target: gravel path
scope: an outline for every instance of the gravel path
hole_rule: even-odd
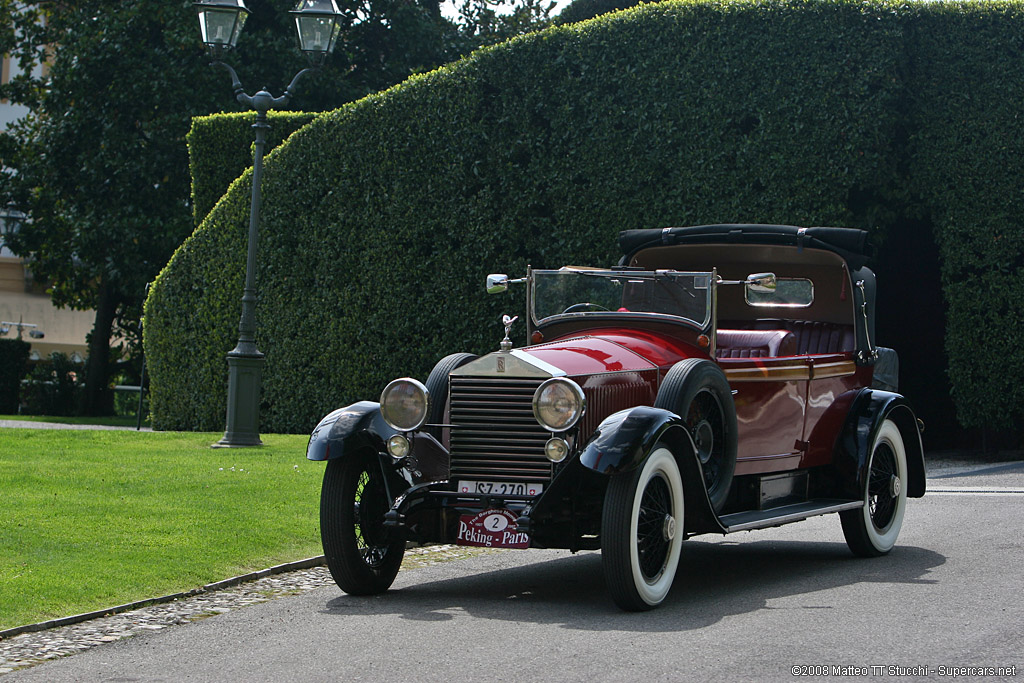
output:
[[[6,639],[0,639],[0,675],[56,658],[71,655],[93,647],[143,633],[202,619],[285,596],[303,593],[334,583],[326,567],[316,567],[269,576],[223,590],[209,592],[163,604],[153,605],[72,625],[36,632],[25,633]],[[445,545],[407,549],[402,571],[492,551]]]
[[[157,630],[223,613],[249,605],[267,601],[285,595],[301,593],[333,582],[325,566],[268,577],[219,592],[207,593],[165,604],[154,605],[136,610],[45,631],[25,633],[0,641],[0,675],[52,659],[77,653],[92,647],[149,631]]]

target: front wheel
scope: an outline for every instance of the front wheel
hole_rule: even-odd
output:
[[[894,545],[900,531],[906,507],[907,491],[907,464],[904,443],[898,427],[888,418],[882,424],[877,433],[872,447],[864,493],[864,504],[862,508],[841,512],[840,517],[845,538],[849,548],[856,555],[863,557],[874,557],[888,553]]]
[[[400,567],[405,545],[402,539],[391,538],[384,526],[385,516],[390,507],[384,484],[383,474],[375,453],[364,451],[327,461],[322,489],[320,513],[322,543],[327,564],[333,579],[342,590],[351,595],[369,595],[384,592],[391,586]]]
[[[679,560],[681,542],[684,536],[684,502],[682,481],[675,457],[668,447],[659,443],[641,468],[610,479],[607,489],[602,517],[602,561],[607,587],[617,606],[628,611],[651,610],[664,600],[672,586]]]

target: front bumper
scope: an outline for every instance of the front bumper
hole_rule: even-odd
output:
[[[597,549],[601,504],[607,479],[582,466],[577,457],[567,462],[547,484],[541,494],[533,496],[473,494],[457,491],[457,481],[447,479],[416,484],[398,494],[385,519],[385,527],[408,541],[420,543],[471,544],[463,543],[460,534],[464,520],[486,510],[507,510],[515,517],[516,531],[528,534],[530,547],[545,548],[564,548],[572,550]]]

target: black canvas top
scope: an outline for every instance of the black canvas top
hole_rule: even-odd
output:
[[[865,266],[870,255],[867,245],[867,232],[861,229],[833,227],[803,227],[779,225],[737,224],[713,225],[651,229],[629,230],[620,233],[619,242],[624,255],[621,263],[626,264],[633,255],[642,249],[663,245],[692,244],[755,244],[792,246],[826,250],[836,253],[846,260],[852,271]]]

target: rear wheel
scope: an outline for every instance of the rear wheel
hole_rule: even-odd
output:
[[[320,514],[322,543],[328,567],[335,582],[345,592],[354,595],[369,595],[386,591],[394,581],[401,564],[405,544],[401,538],[392,538],[384,526],[385,515],[390,507],[384,484],[383,474],[376,454],[370,451],[362,451],[327,462],[322,489]]]
[[[675,457],[668,447],[659,443],[641,468],[610,479],[606,494],[602,520],[602,561],[607,587],[616,604],[624,610],[637,611],[649,610],[661,603],[671,588],[678,564],[684,528],[684,504],[682,480]]]
[[[873,557],[888,553],[894,545],[900,531],[906,507],[907,489],[907,470],[905,446],[899,428],[889,419],[883,422],[876,435],[872,448],[864,490],[864,506],[858,509],[841,512],[840,517],[845,538],[852,553],[862,557]]]

